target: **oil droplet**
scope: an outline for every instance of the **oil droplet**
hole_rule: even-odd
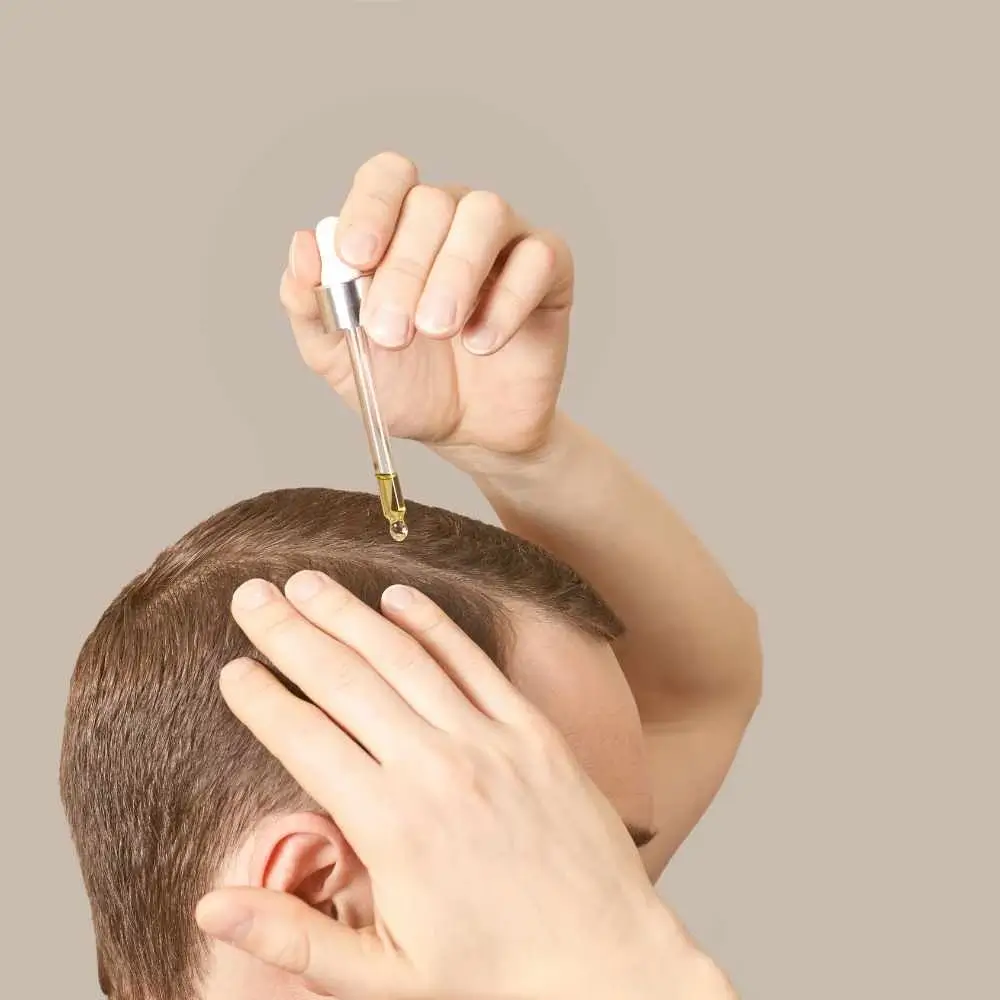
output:
[[[404,521],[397,521],[390,524],[389,531],[391,538],[396,541],[400,542],[406,539],[408,535],[408,527]]]

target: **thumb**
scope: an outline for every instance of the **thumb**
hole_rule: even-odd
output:
[[[377,937],[343,926],[290,894],[263,889],[237,888],[212,892],[201,900],[196,911],[196,922],[207,935],[241,950],[272,966],[306,979],[317,987],[346,1000],[367,1000],[371,997],[404,999],[409,993],[403,988],[400,957],[388,952]]]

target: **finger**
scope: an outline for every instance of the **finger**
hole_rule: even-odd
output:
[[[371,270],[378,264],[391,240],[403,202],[408,192],[418,181],[418,171],[410,161],[397,153],[387,152],[378,155],[366,162],[356,173],[353,185],[341,210],[337,229],[335,249],[342,260],[360,270]]]
[[[313,291],[319,285],[321,274],[321,260],[314,230],[295,231],[289,248],[288,271],[297,288],[309,293],[310,311],[317,312]]]
[[[282,764],[310,796],[337,812],[369,796],[372,783],[377,777],[378,765],[365,751],[317,707],[295,696],[264,666],[248,658],[241,658],[226,665],[219,676],[220,691],[231,711]]]
[[[470,704],[487,717],[511,724],[526,720],[530,714],[526,701],[488,656],[429,598],[412,588],[397,585],[387,589],[382,598],[382,608],[387,617],[414,638],[446,672]]]
[[[316,990],[344,998],[363,996],[404,997],[410,995],[404,961],[389,951],[375,934],[362,932],[332,920],[293,895],[257,888],[233,888],[214,891],[199,901],[195,914],[198,925],[209,936],[237,948],[271,966],[303,979]]]
[[[565,308],[570,304],[572,291],[572,258],[562,241],[541,233],[535,233],[517,242],[511,250],[497,278],[478,304],[463,332],[462,342],[469,352],[478,355],[489,355],[501,349],[518,331],[533,313],[542,308]]]
[[[391,243],[374,276],[364,305],[364,319],[367,330],[376,342],[388,348],[399,348],[408,344],[412,336],[414,311],[435,259],[448,233],[455,210],[455,202],[446,191],[419,184],[406,195]]]
[[[415,712],[432,725],[443,730],[468,732],[477,718],[467,699],[446,672],[413,636],[402,630],[324,574],[307,571],[293,576],[286,585],[286,593],[292,605],[319,628],[363,657],[371,666]]]
[[[349,372],[349,362],[341,334],[328,332],[322,323],[315,292],[320,278],[320,260],[314,231],[299,231],[294,234],[289,250],[289,263],[282,276],[279,289],[279,298],[288,316],[297,347],[304,361],[312,371],[335,382]]]
[[[424,334],[435,337],[452,337],[460,330],[474,306],[483,284],[504,248],[526,229],[504,200],[491,192],[473,190],[459,201],[450,230],[430,272],[416,311],[416,326]]]
[[[456,203],[469,194],[472,189],[468,185],[450,184],[441,184],[440,188],[450,194]]]
[[[411,755],[421,739],[425,739],[426,722],[358,654],[322,631],[302,616],[271,583],[252,579],[237,589],[232,602],[232,615],[246,635],[265,656],[316,705],[378,760],[387,761]]]

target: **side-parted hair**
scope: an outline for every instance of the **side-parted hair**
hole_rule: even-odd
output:
[[[61,793],[91,905],[103,989],[116,1000],[195,1000],[208,945],[192,919],[198,899],[211,888],[226,859],[265,816],[306,807],[310,801],[285,771],[228,710],[218,691],[218,673],[231,659],[249,655],[270,666],[239,629],[230,615],[231,594],[247,578],[265,578],[281,588],[297,570],[324,571],[375,609],[388,585],[405,582],[429,595],[503,670],[513,639],[507,609],[522,602],[600,639],[612,640],[622,632],[618,619],[584,580],[545,551],[497,527],[437,508],[409,502],[410,537],[403,543],[390,541],[375,497],[321,488],[277,490],[237,503],[206,520],[164,551],[113,600],[84,644],[73,673],[67,707],[60,771]]]

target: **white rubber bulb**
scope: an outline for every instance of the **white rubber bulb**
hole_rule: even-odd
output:
[[[349,266],[339,258],[335,250],[335,240],[338,217],[325,217],[316,226],[316,238],[321,260],[321,285],[325,287],[331,287],[349,282],[359,277],[363,273]]]

